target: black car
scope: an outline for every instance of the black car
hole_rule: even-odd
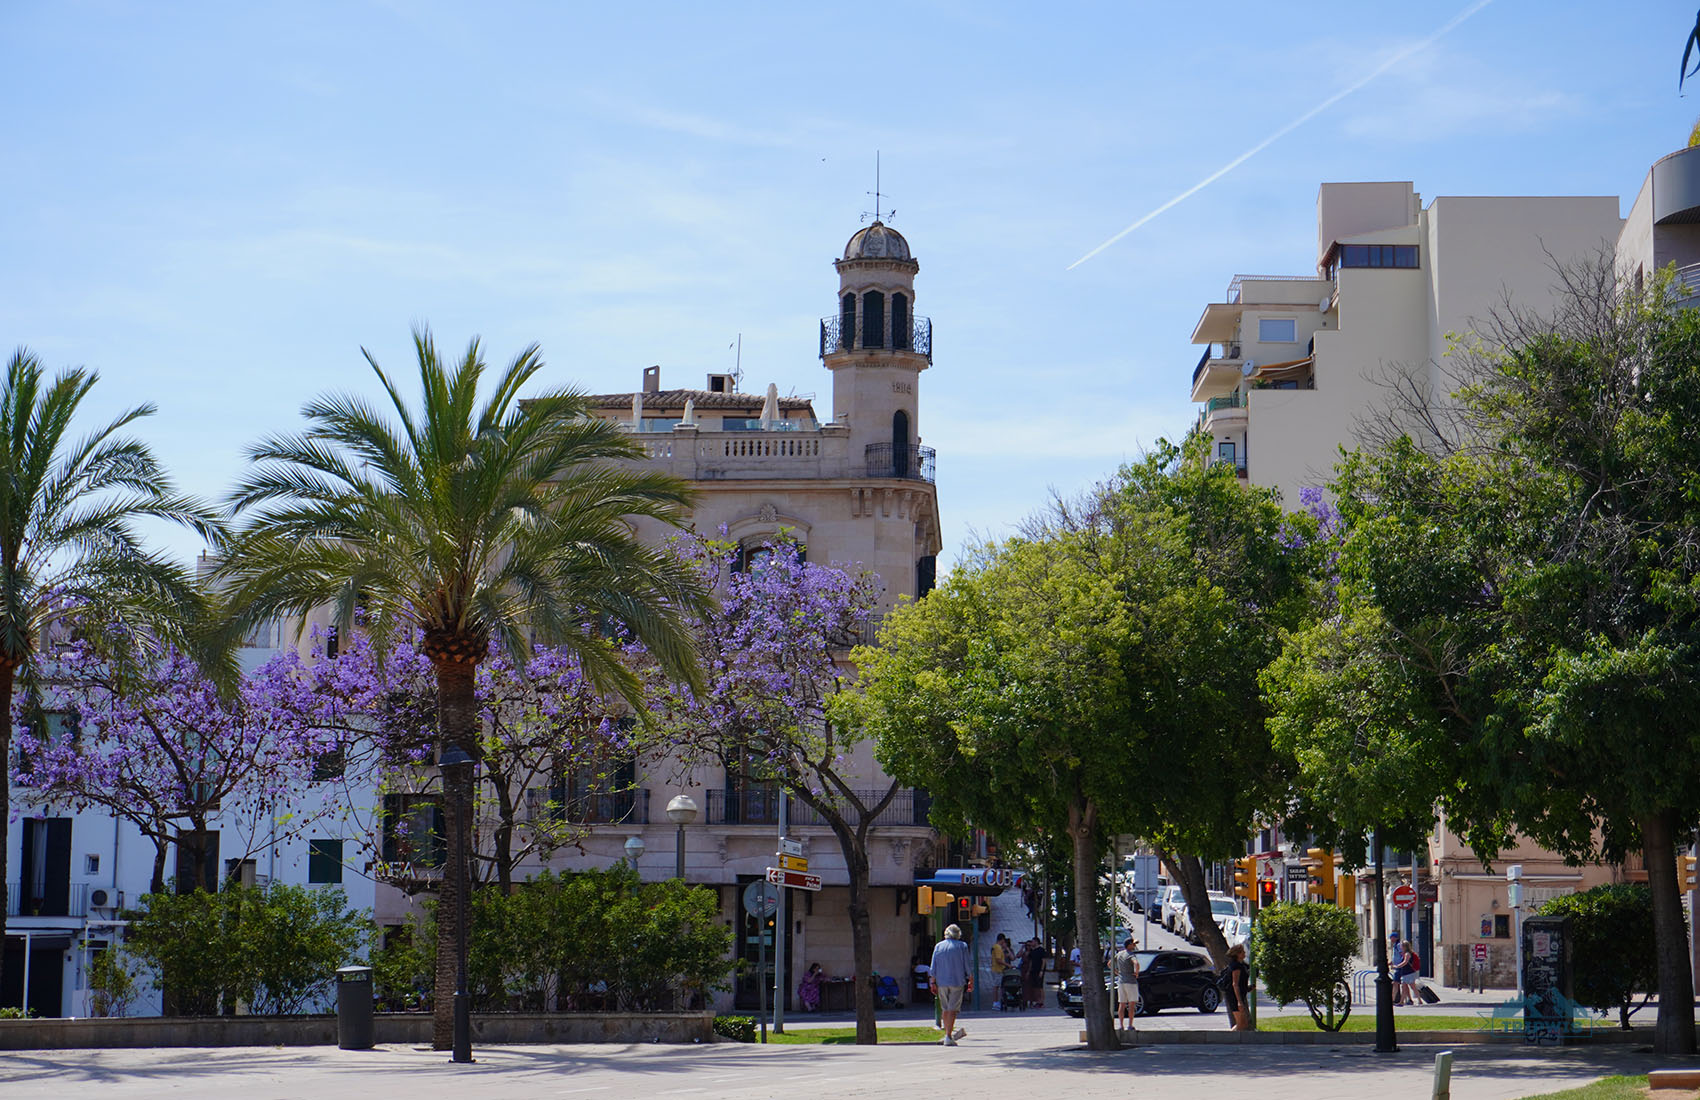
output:
[[[1165,950],[1135,952],[1140,969],[1141,1015],[1155,1014],[1165,1008],[1190,1007],[1204,1013],[1214,1013],[1222,1001],[1216,975],[1207,956],[1191,951]],[[1068,980],[1058,994],[1058,1006],[1072,1016],[1081,1017],[1085,1013],[1081,977],[1075,976]]]

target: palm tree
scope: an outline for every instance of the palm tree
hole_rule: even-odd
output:
[[[487,368],[475,338],[458,364],[444,365],[427,329],[414,330],[422,398],[412,410],[371,354],[362,350],[389,398],[386,413],[351,395],[322,396],[304,406],[305,432],[265,439],[249,449],[252,466],[228,498],[231,514],[247,518],[227,547],[221,572],[240,625],[330,606],[346,628],[358,607],[376,639],[406,627],[420,631],[438,683],[439,762],[476,759],[480,740],[474,696],[474,672],[495,643],[521,659],[535,641],[572,648],[599,686],[637,700],[641,687],[602,628],[611,619],[644,645],[663,667],[696,679],[687,624],[709,599],[692,569],[671,555],[642,544],[631,525],[635,516],[677,525],[692,496],[676,478],[620,465],[643,456],[615,423],[593,417],[582,395],[555,389],[521,401],[517,393],[544,365],[534,344],[508,364],[480,405],[478,388]],[[439,896],[433,1039],[438,1050],[451,1045],[461,901],[457,875],[445,872]],[[459,868],[470,843],[471,767],[443,767],[448,869]]]
[[[188,632],[203,621],[203,608],[188,570],[144,549],[133,524],[144,517],[163,518],[215,538],[217,522],[207,509],[176,493],[148,446],[122,433],[130,424],[156,411],[150,403],[129,409],[95,431],[76,438],[69,435],[78,408],[98,380],[98,373],[78,368],[64,370],[47,383],[36,357],[19,347],[8,361],[0,391],[0,940],[4,940],[14,694],[20,686],[33,695],[33,679],[48,631],[75,630],[84,622],[103,626],[115,620],[136,628],[120,635],[103,629],[91,632],[97,642],[123,636],[138,644],[187,643]]]

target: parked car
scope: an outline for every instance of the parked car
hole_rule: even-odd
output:
[[[1221,996],[1216,974],[1207,957],[1195,951],[1136,951],[1140,969],[1141,1015],[1152,1015],[1166,1008],[1191,1007],[1202,1013],[1212,1013],[1220,1006]],[[1069,979],[1058,992],[1057,1005],[1069,1015],[1079,1018],[1085,1013],[1081,976],[1076,976]]]
[[[1175,923],[1178,910],[1185,908],[1185,901],[1179,885],[1172,884],[1161,886],[1153,909],[1164,928],[1171,932],[1175,931]]]
[[[1250,919],[1242,916],[1233,916],[1219,921],[1226,943],[1230,948],[1238,944],[1243,944],[1248,941],[1251,928]]]
[[[1209,901],[1213,915],[1219,927],[1228,917],[1238,917],[1238,907],[1232,899],[1216,894],[1210,894]],[[1201,942],[1197,930],[1192,925],[1190,912],[1183,904],[1178,915],[1175,932],[1194,944]]]

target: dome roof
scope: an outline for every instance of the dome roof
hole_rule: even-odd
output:
[[[904,237],[894,229],[877,220],[855,233],[849,240],[844,251],[843,260],[870,259],[911,260],[911,256],[908,244]]]

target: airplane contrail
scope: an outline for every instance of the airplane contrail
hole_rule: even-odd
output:
[[[1205,178],[1146,214],[1069,265],[1066,270],[1071,270],[1102,252],[1128,235],[1222,177],[1272,144],[1352,93],[1360,89],[1405,59],[1431,45],[1466,20],[1490,4],[1493,0],[1477,0],[1427,37],[1397,52],[1357,81],[1332,95],[1271,134],[1257,144]]]

